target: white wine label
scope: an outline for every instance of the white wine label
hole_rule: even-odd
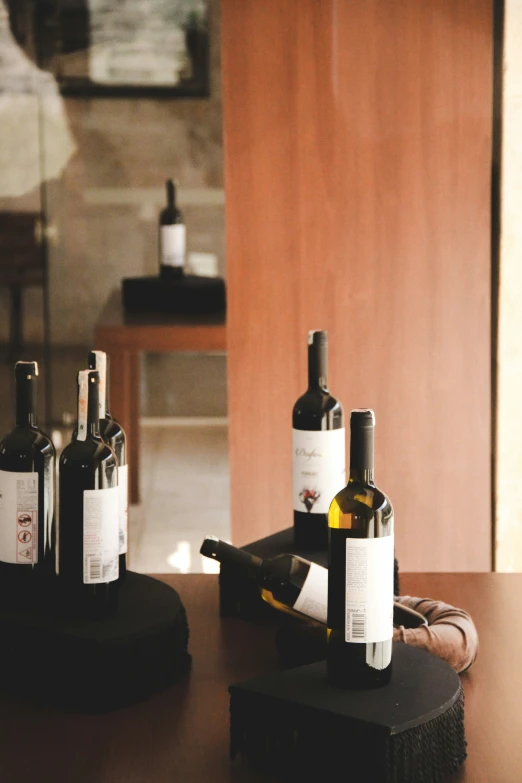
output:
[[[355,643],[379,642],[391,639],[393,635],[394,535],[371,539],[356,539],[350,538],[346,540],[345,617],[345,641]]]
[[[13,472],[0,470],[0,561],[15,564],[36,564],[38,560],[38,495],[39,477],[37,472]]]
[[[118,557],[119,545],[118,541],[119,529],[118,509],[119,505],[119,492],[117,486],[112,488],[88,490],[84,490],[84,559],[83,580],[85,584],[105,583],[116,580],[119,576]]]
[[[77,435],[77,439],[81,441],[85,441],[87,436],[88,418],[88,371],[80,371],[78,374],[78,384],[79,388],[78,393],[78,412]]]
[[[107,371],[107,354],[103,351],[95,350],[94,353],[96,357],[96,369],[99,375],[99,413],[100,419],[105,418],[106,412],[106,393]]]
[[[180,267],[184,266],[185,262],[186,228],[184,224],[173,224],[175,225],[160,226],[160,264],[167,266]]]
[[[317,514],[326,514],[333,497],[346,485],[346,451],[345,428],[333,429],[335,430],[315,431],[293,429],[293,510]]]
[[[123,554],[127,552],[127,539],[128,517],[128,465],[123,465],[118,467],[118,479],[119,501],[119,554]]]
[[[328,570],[316,563],[312,563],[300,593],[294,605],[294,609],[322,623],[327,624]]]

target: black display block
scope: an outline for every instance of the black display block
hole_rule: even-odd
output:
[[[236,566],[222,564],[220,568],[219,582],[220,614],[223,617],[235,616],[250,620],[265,620],[270,621],[276,618],[281,619],[281,613],[274,609],[261,598],[257,586]],[[327,550],[306,550],[295,548],[293,526],[264,538],[242,547],[246,551],[262,558],[268,558],[284,553],[290,553],[298,555],[310,561],[327,567],[328,562]],[[397,558],[394,567],[394,594],[399,596],[399,570]]]
[[[127,313],[138,314],[157,313],[187,316],[191,315],[220,314],[225,312],[226,306],[226,295],[225,282],[223,278],[186,275],[179,279],[166,279],[159,276],[128,278],[122,279],[122,301],[124,309]]]
[[[325,661],[267,675],[230,686],[230,752],[232,758],[283,781],[324,780],[328,779],[364,783],[440,783],[460,767],[467,755],[464,725],[464,697],[459,677],[448,664],[427,652],[398,642],[394,645],[392,680],[387,686],[371,690],[341,690],[328,685]]]
[[[14,696],[80,712],[104,712],[141,701],[179,681],[189,670],[191,658],[188,652],[188,626],[185,610],[178,593],[165,583],[151,577],[128,571],[119,589],[117,608],[114,614],[99,619],[81,620],[73,612],[69,618],[60,613],[0,608],[0,691]]]

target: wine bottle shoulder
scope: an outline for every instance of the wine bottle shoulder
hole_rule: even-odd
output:
[[[390,500],[383,492],[373,485],[350,480],[345,488],[339,491],[331,502],[328,514],[328,524],[330,528],[345,528],[358,529],[362,531],[367,531],[369,525],[380,531],[379,535],[387,535],[393,532],[393,508]]]
[[[85,441],[73,440],[64,448],[60,458],[60,466],[71,463],[86,461],[99,464],[103,462],[108,466],[116,465],[116,456],[113,449],[101,438],[87,437]]]
[[[356,507],[361,503],[374,511],[385,508],[392,505],[389,498],[378,488],[375,485],[357,481],[349,480],[348,484],[338,492],[333,501],[343,509],[347,508]]]
[[[174,209],[165,208],[160,212],[159,221],[160,225],[172,225],[179,224],[183,223],[183,216],[180,210],[176,208]]]
[[[56,453],[54,445],[51,439],[37,427],[16,427],[0,441],[0,468],[1,466],[2,458],[12,454],[29,451],[33,453],[39,453],[50,458],[55,457]]]
[[[103,439],[109,441],[125,441],[125,433],[122,427],[117,420],[111,417],[107,417],[100,419],[100,432]]]
[[[327,391],[319,390],[309,390],[298,398],[294,405],[292,415],[294,429],[336,429],[344,426],[344,415],[343,408],[339,400]]]
[[[294,408],[320,408],[324,410],[331,410],[338,409],[342,410],[341,404],[337,398],[327,390],[321,389],[309,389],[300,396],[295,403]]]
[[[113,449],[116,455],[119,466],[127,463],[126,454],[126,438],[124,430],[118,422],[111,417],[100,419],[100,432],[102,437]]]

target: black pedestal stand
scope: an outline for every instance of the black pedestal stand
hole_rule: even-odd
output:
[[[330,780],[362,783],[440,783],[460,766],[466,757],[463,690],[458,676],[445,662],[425,651],[399,643],[394,645],[392,681],[387,685],[373,690],[343,690],[328,686],[325,661],[272,674],[230,686],[231,756],[282,781],[300,783],[304,780]]]
[[[117,608],[113,615],[91,620],[79,619],[72,611],[69,617],[60,612],[0,608],[0,691],[19,697],[37,701],[75,711],[102,712],[141,701],[179,681],[188,671],[191,660],[188,651],[188,626],[185,610],[177,592],[157,579],[129,571],[119,589]]]

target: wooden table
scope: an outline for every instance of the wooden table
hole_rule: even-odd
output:
[[[2,698],[0,702],[0,779],[8,783],[32,783],[37,780],[59,783],[208,783],[263,783],[270,779],[229,762],[229,710],[228,685],[279,668],[272,629],[236,619],[218,618],[218,587],[216,575],[190,574],[159,577],[179,591],[186,608],[190,627],[189,649],[193,657],[192,671],[186,681],[142,704],[100,716],[71,714]],[[468,673],[462,675],[465,692],[465,721],[469,756],[462,769],[450,780],[474,783],[519,783],[522,779],[522,574],[401,574],[401,593],[439,599],[468,610],[477,625],[480,641],[479,657]]]
[[[139,479],[140,451],[139,423],[140,409],[140,383],[139,360],[140,352],[166,352],[185,351],[210,352],[226,350],[226,329],[224,316],[194,317],[171,316],[159,314],[129,315],[124,312],[120,290],[115,290],[109,297],[95,326],[95,348],[109,353],[111,366],[111,412],[125,430],[128,443],[129,465],[129,499],[131,503],[139,503],[140,496]]]

